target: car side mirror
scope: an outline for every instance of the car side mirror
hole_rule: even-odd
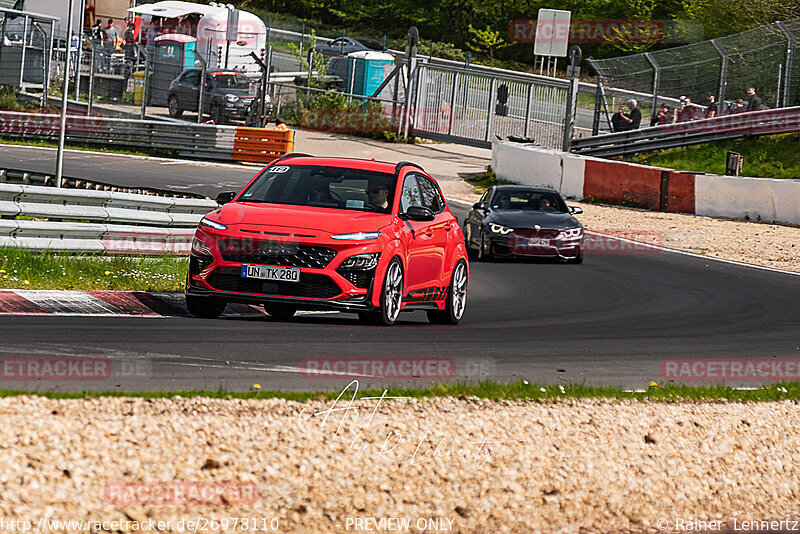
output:
[[[583,209],[580,207],[575,206],[571,206],[570,208],[570,212],[573,214],[579,214],[583,213]]]
[[[231,202],[236,195],[236,192],[223,192],[218,194],[216,198],[216,202],[221,205]]]
[[[435,215],[431,209],[426,207],[418,206],[410,206],[405,213],[401,215],[401,218],[409,220],[418,221],[432,221],[435,219]]]
[[[478,203],[473,204],[472,208],[477,210],[481,210],[485,209],[485,207],[482,203],[478,202]]]

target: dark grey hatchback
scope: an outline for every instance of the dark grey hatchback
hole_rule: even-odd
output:
[[[254,102],[255,88],[247,76],[240,72],[228,70],[208,70],[206,77],[206,88],[203,107],[205,114],[209,114],[216,124],[224,124],[232,119],[246,119]],[[197,111],[199,99],[199,83],[201,75],[201,68],[187,68],[171,82],[168,93],[168,106],[170,115],[176,118],[180,117],[184,111]],[[271,105],[268,100],[266,111],[269,116],[271,112]]]
[[[503,186],[490,188],[467,215],[464,222],[464,233],[467,250],[475,254],[480,261],[494,257],[533,256],[547,256],[560,258],[570,263],[581,263],[583,259],[582,249],[584,236],[584,227],[572,216],[583,212],[580,207],[568,207],[558,192],[554,189],[528,186]]]

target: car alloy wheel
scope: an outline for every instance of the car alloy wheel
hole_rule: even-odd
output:
[[[168,103],[169,113],[171,117],[175,118],[179,118],[182,114],[183,110],[180,107],[179,102],[176,96],[172,95],[169,99]]]
[[[399,260],[395,257],[390,263],[387,269],[381,294],[380,313],[381,322],[385,325],[390,325],[394,324],[399,314],[402,303],[404,280],[402,268]]]
[[[428,318],[431,323],[438,324],[443,324],[456,325],[461,319],[465,310],[467,295],[468,281],[468,277],[466,265],[464,261],[459,261],[453,271],[450,284],[446,298],[445,309],[440,311],[431,311],[427,312]]]
[[[225,311],[227,303],[221,300],[207,297],[203,297],[191,295],[186,295],[186,307],[190,314],[196,317],[211,319],[219,318]]]
[[[297,307],[288,304],[276,303],[264,303],[263,306],[267,314],[274,319],[280,321],[287,321],[293,317],[297,311]]]

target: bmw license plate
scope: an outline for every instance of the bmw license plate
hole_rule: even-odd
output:
[[[284,267],[257,265],[251,265],[243,264],[241,274],[242,278],[251,278],[283,282],[299,282],[301,269]]]
[[[535,237],[537,238],[526,238],[526,246],[546,246],[550,244],[550,240],[545,238],[541,238]]]

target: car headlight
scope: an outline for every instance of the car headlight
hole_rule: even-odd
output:
[[[230,102],[236,102],[239,100],[239,96],[232,94],[226,94],[225,97],[226,100]]]
[[[332,239],[343,240],[373,240],[379,238],[381,234],[380,232],[360,232],[356,233],[332,235],[331,236]]]
[[[514,231],[513,229],[505,226],[493,223],[490,223],[489,228],[492,233],[502,235],[506,235]]]
[[[378,262],[379,253],[372,253],[370,254],[365,254],[355,255],[348,258],[341,264],[340,268],[358,270],[370,270],[376,267]]]
[[[195,237],[192,242],[191,249],[191,254],[198,256],[205,256],[212,257],[213,255],[210,247],[205,243],[201,241]]]
[[[557,239],[569,239],[581,237],[583,233],[583,228],[573,228],[571,229],[563,230],[558,233]]]
[[[203,217],[200,222],[200,225],[209,227],[214,229],[221,230],[226,230],[228,227],[225,225],[207,218]]]

